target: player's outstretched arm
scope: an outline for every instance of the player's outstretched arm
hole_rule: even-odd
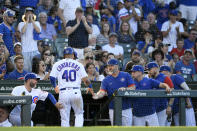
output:
[[[91,82],[90,81],[88,78],[89,77],[86,77],[82,78],[82,80],[86,86],[88,86],[86,93],[87,95],[89,92],[93,95],[91,96],[94,96],[94,93]]]
[[[47,99],[48,97],[50,101],[55,105],[57,109],[59,109],[63,108],[62,104],[56,101],[55,97],[50,93],[48,93]]]
[[[99,90],[97,93],[96,92],[92,98],[96,100],[99,99],[103,98],[105,96],[106,92],[102,90]]]
[[[165,88],[167,93],[170,93],[171,92],[171,88],[165,83],[160,83],[159,87],[161,88]]]

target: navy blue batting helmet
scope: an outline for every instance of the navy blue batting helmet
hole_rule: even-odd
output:
[[[64,48],[64,55],[69,54],[74,54],[74,52],[73,48],[69,47],[65,47],[67,48]]]

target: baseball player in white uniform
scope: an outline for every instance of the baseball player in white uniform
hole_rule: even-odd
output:
[[[83,102],[80,88],[81,86],[81,80],[86,84],[84,85],[89,86],[89,87],[87,91],[88,93],[90,91],[92,95],[94,94],[92,89],[92,85],[90,81],[88,80],[87,76],[88,76],[85,70],[83,65],[74,59],[74,50],[70,47],[68,47],[64,49],[64,59],[59,61],[54,64],[52,70],[50,74],[50,80],[54,88],[56,89],[56,79],[58,80],[58,84],[59,94],[59,101],[63,106],[62,110],[61,108],[60,110],[61,120],[61,126],[65,127],[69,127],[71,125],[69,124],[70,118],[70,113],[71,107],[73,108],[75,115],[75,127],[82,127],[83,125],[84,120],[83,115],[84,110],[83,109]]]
[[[32,113],[35,109],[37,101],[40,100],[45,101],[46,98],[49,98],[52,103],[59,109],[63,106],[62,105],[56,101],[56,100],[52,94],[45,91],[43,91],[40,89],[35,89],[37,83],[37,79],[36,74],[32,73],[29,73],[25,75],[25,83],[24,85],[15,87],[12,92],[11,95],[17,96],[21,96],[28,95],[32,96],[31,113],[32,116]],[[10,122],[15,126],[21,126],[21,105],[17,105],[11,112],[9,118],[10,118]],[[31,120],[31,126],[33,126],[33,122]]]
[[[9,110],[8,108],[4,106],[0,106],[0,127],[11,127],[12,125],[8,120],[9,113],[8,109]]]

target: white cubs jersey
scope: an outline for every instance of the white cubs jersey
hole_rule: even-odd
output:
[[[64,59],[59,61],[54,64],[52,70],[50,74],[50,76],[54,77],[58,79],[58,85],[59,89],[69,87],[81,87],[81,79],[88,76],[85,70],[83,65],[77,61],[72,59]]]
[[[31,112],[32,115],[32,113],[35,109],[37,101],[40,100],[44,101],[47,97],[48,96],[48,92],[44,91],[43,91],[40,89],[36,89],[32,88],[31,92],[27,91],[27,90],[24,85],[22,86],[18,86],[14,88],[11,94],[15,96],[32,96]],[[17,105],[12,111],[10,114],[13,115],[20,115],[21,111],[21,105]]]

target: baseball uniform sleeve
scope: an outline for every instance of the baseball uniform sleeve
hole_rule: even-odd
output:
[[[4,33],[4,29],[3,24],[0,24],[0,35],[3,35]]]
[[[130,74],[128,72],[127,75],[128,87],[131,87],[135,85],[133,80]]]
[[[171,88],[175,87],[174,86],[172,81],[167,75],[164,80],[164,83],[169,84],[167,85]]]
[[[151,87],[154,88],[159,88],[159,86],[161,82],[158,81],[153,79],[150,79]]]
[[[174,69],[175,69],[176,74],[177,73],[181,72],[181,67],[180,62],[177,62]]]
[[[11,93],[11,95],[18,96],[19,92],[17,91],[19,91],[18,87],[17,87],[13,88],[13,89]]]
[[[104,79],[101,84],[101,89],[100,90],[107,92],[107,84],[108,86],[106,79]]]
[[[174,81],[177,85],[181,85],[184,81],[185,82],[184,78],[180,75],[177,74],[175,77]]]
[[[47,98],[48,94],[48,92],[44,91],[40,90],[42,89],[37,89],[39,93],[38,98],[38,100],[46,101],[44,100]]]

